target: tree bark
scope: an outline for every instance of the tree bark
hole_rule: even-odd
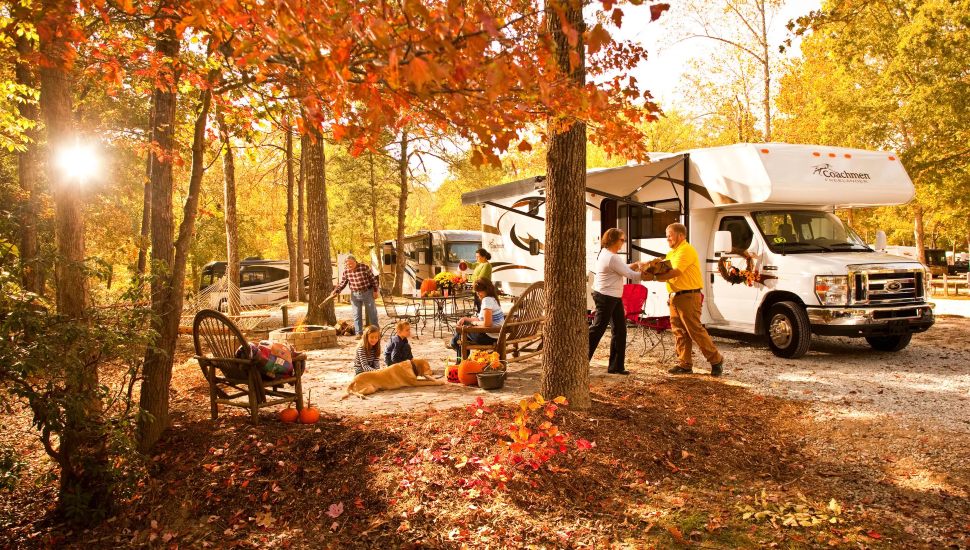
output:
[[[24,132],[27,139],[24,150],[18,154],[18,177],[21,190],[26,199],[20,210],[20,254],[22,283],[25,290],[39,294],[44,292],[44,271],[40,263],[38,233],[39,202],[40,198],[39,179],[40,159],[38,153],[38,131],[36,125],[39,121],[38,104],[24,101],[18,104],[19,113],[21,117],[36,124]],[[30,42],[25,35],[16,39],[17,57],[15,68],[15,76],[18,84],[33,88],[36,84],[33,71],[27,58],[33,51]],[[22,9],[18,9],[19,17],[29,16]]]
[[[300,302],[307,302],[307,294],[305,264],[306,253],[305,238],[305,201],[306,173],[305,168],[306,164],[305,149],[302,148],[303,140],[301,140],[300,165],[297,193],[297,217],[296,240],[297,249],[296,256],[298,278],[299,282],[298,289],[298,298]]]
[[[174,353],[182,307],[186,262],[198,208],[199,192],[204,171],[205,133],[211,102],[211,89],[206,88],[200,94],[192,142],[192,161],[188,193],[183,208],[183,220],[179,227],[178,236],[173,245],[173,209],[172,158],[175,123],[176,93],[173,87],[155,89],[153,96],[154,119],[152,129],[156,144],[163,155],[152,160],[152,260],[153,268],[152,291],[153,329],[157,335],[155,344],[147,349],[144,363],[140,402],[143,413],[138,420],[138,443],[141,451],[147,451],[155,444],[169,424],[169,394]],[[161,32],[155,50],[165,55],[168,69],[174,72],[173,61],[179,50],[179,42],[172,29]]]
[[[318,133],[311,135],[304,135],[302,139],[302,148],[304,152],[308,215],[309,275],[309,301],[306,322],[312,324],[335,325],[336,321],[335,309],[332,301],[324,305],[324,300],[333,290],[333,272],[330,257],[330,248],[327,193],[325,171],[325,153],[322,135]]]
[[[382,279],[383,272],[382,265],[383,265],[381,244],[380,243],[377,213],[379,196],[378,196],[377,187],[374,170],[374,154],[370,152],[369,157],[369,174],[371,193],[371,211],[374,253],[377,263],[377,271],[379,279]],[[384,281],[380,280],[383,286]]]
[[[407,202],[409,193],[408,170],[408,151],[409,137],[406,130],[402,130],[399,142],[401,156],[398,162],[399,180],[399,194],[397,220],[395,254],[395,274],[392,294],[398,296],[402,295],[406,258],[404,254],[404,244]]]
[[[149,153],[146,159],[145,181],[143,192],[143,203],[138,256],[136,268],[136,276],[140,276],[144,275],[147,267],[147,260],[151,229],[151,212],[152,202],[151,193],[152,187],[151,170],[153,162],[151,150],[152,143],[151,126],[154,117],[153,110],[149,113]]]
[[[293,302],[299,301],[299,288],[302,284],[299,276],[298,263],[297,244],[293,226],[295,211],[294,205],[295,181],[293,166],[293,134],[291,125],[286,121],[284,130],[285,134],[285,154],[287,186],[286,187],[287,207],[285,221],[285,231],[289,263],[289,284],[288,301]]]
[[[240,261],[238,247],[237,197],[236,188],[234,158],[231,147],[229,131],[225,121],[224,113],[217,108],[216,113],[220,136],[224,149],[223,153],[224,167],[224,213],[227,249],[226,279],[227,283],[227,313],[231,316],[239,316],[241,302],[240,281]]]
[[[558,119],[554,115],[549,122],[549,144],[547,155],[545,247],[544,270],[546,281],[546,322],[541,383],[542,393],[548,397],[565,396],[575,409],[587,409],[591,405],[587,351],[588,330],[584,314],[586,302],[585,235],[586,124],[582,121]],[[582,12],[583,0],[554,0],[546,3],[546,29],[554,45],[558,70],[569,78],[576,87],[585,86],[585,68],[583,36],[585,28]],[[577,44],[570,46],[558,13],[561,9],[564,20],[580,34]],[[575,67],[570,65],[571,51],[578,62]]]
[[[925,261],[925,231],[923,215],[924,214],[922,205],[917,200],[914,204],[914,237],[918,261],[923,262]]]
[[[767,9],[765,0],[758,0],[757,5],[760,17],[761,42],[763,59],[762,57],[764,94],[763,105],[765,115],[765,142],[771,142],[772,138],[771,94],[771,79],[768,34],[766,13]]]
[[[82,195],[82,183],[57,165],[56,158],[58,152],[75,145],[78,137],[75,131],[72,98],[73,83],[68,59],[73,59],[72,46],[67,43],[68,27],[74,24],[76,6],[68,0],[45,0],[42,5],[45,13],[54,14],[54,29],[48,29],[50,40],[41,43],[41,51],[48,60],[40,69],[40,105],[47,131],[49,184],[53,194],[55,217],[55,240],[58,256],[55,263],[56,307],[59,314],[77,323],[87,323],[88,289],[85,271],[85,224]],[[65,408],[66,422],[60,434],[59,461],[61,468],[60,491],[60,506],[70,505],[79,496],[86,498],[86,508],[104,510],[111,507],[111,490],[106,478],[108,463],[106,450],[100,428],[101,401],[98,393],[99,381],[97,361],[68,355],[71,363],[65,366],[67,376],[66,391],[73,405]]]

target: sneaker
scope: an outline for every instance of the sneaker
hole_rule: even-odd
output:
[[[711,366],[711,376],[718,377],[723,374],[723,360],[722,362],[715,364]]]
[[[676,367],[669,369],[667,373],[674,374],[692,374],[692,368],[690,367],[676,366]]]

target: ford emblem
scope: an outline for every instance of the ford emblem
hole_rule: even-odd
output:
[[[886,289],[894,292],[898,291],[902,289],[902,283],[899,281],[891,281],[886,284]]]

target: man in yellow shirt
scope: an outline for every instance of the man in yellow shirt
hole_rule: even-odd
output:
[[[711,376],[720,376],[723,371],[723,359],[700,320],[701,314],[703,282],[698,255],[693,246],[686,241],[687,235],[686,227],[682,224],[676,223],[666,227],[666,238],[671,249],[666,256],[674,269],[666,273],[655,277],[657,281],[667,281],[671,322],[679,364],[668,371],[673,374],[688,374],[692,372],[692,344],[696,343],[711,366]]]

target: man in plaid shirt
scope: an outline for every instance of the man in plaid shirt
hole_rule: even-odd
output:
[[[345,269],[342,274],[340,283],[336,286],[332,295],[338,295],[349,283],[351,292],[351,304],[353,308],[353,314],[355,334],[360,336],[363,332],[363,327],[361,315],[362,305],[366,310],[366,315],[369,324],[377,325],[378,317],[375,299],[379,293],[379,280],[370,267],[359,262],[351,255],[346,258]]]

